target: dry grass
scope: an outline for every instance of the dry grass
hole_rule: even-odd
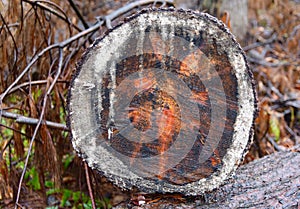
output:
[[[0,56],[0,77],[1,107],[2,111],[15,113],[33,119],[38,118],[58,123],[65,124],[66,116],[66,95],[73,68],[78,57],[89,43],[89,36],[83,36],[62,47],[54,45],[70,38],[75,34],[81,31],[78,18],[67,1],[35,1],[25,0],[21,2],[16,0],[1,1]],[[1,174],[4,178],[0,182],[0,199],[17,199],[17,190],[28,190],[33,193],[37,190],[40,196],[46,200],[46,181],[53,181],[53,188],[63,188],[65,171],[63,167],[64,158],[73,154],[68,137],[68,131],[49,127],[43,124],[37,129],[35,125],[30,125],[26,122],[17,124],[14,120],[1,117],[0,138],[1,156],[0,160],[1,168]],[[27,159],[29,168],[35,168],[36,174],[26,174],[24,183],[19,188],[19,182],[22,169]],[[37,173],[38,182],[29,184]],[[89,9],[84,3],[80,5]],[[38,189],[32,188],[38,184]]]

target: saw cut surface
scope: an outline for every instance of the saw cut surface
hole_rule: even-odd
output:
[[[69,115],[69,125],[72,131],[72,144],[81,157],[88,162],[89,166],[99,171],[118,186],[127,189],[134,187],[147,192],[174,192],[189,195],[194,195],[217,188],[236,168],[247,151],[253,132],[252,128],[256,109],[256,98],[252,75],[248,67],[243,51],[225,26],[212,16],[180,10],[149,9],[131,17],[97,40],[85,53],[79,63],[70,88],[68,101]]]

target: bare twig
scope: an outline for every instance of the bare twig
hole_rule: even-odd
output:
[[[159,2],[163,4],[169,3],[167,4],[174,4],[174,0],[159,0],[161,1],[155,0],[140,0],[128,4],[123,7],[120,8],[106,16],[104,18],[106,25],[107,28],[110,29],[112,28],[111,21],[118,17],[119,16],[125,13],[138,6],[139,6],[152,3],[157,3]]]
[[[104,200],[104,196],[101,190],[101,184],[100,186],[99,181],[95,181],[95,185],[96,191],[98,194],[100,198],[100,199]],[[109,208],[107,203],[108,202],[104,201],[105,204],[103,204],[104,209],[108,209]],[[91,172],[92,175],[94,179],[96,179],[95,172]]]
[[[38,124],[38,119],[24,116],[19,114],[8,112],[3,110],[2,112],[2,116],[6,118],[15,119],[15,122],[20,123],[32,125],[34,125]],[[68,131],[67,125],[50,121],[44,121],[43,123],[50,127],[55,128],[56,128]]]
[[[285,95],[282,95],[280,91],[274,86],[270,80],[267,81],[269,88],[281,99],[279,100],[283,100],[284,96]]]
[[[285,122],[285,128],[289,133],[292,137],[293,135],[294,141],[296,141],[297,135]]]
[[[96,205],[94,199],[93,193],[90,180],[89,176],[88,167],[87,163],[85,161],[84,165],[85,169],[86,179],[88,187],[89,194],[92,202],[92,208],[95,209],[96,209]]]
[[[0,126],[1,126],[16,132],[28,138],[29,138],[31,137],[21,131],[16,129],[3,124],[0,124]],[[1,157],[3,152],[4,154],[4,152],[10,144],[13,139],[14,138],[10,138],[4,145],[5,146],[2,146],[0,151],[0,155]]]
[[[7,93],[9,94],[22,88],[30,85],[40,85],[47,84],[48,81],[46,80],[36,80],[38,81],[25,82],[11,89],[10,92]],[[67,81],[63,80],[59,80],[56,82],[61,83],[67,83]]]
[[[247,58],[250,62],[261,65],[267,67],[275,67],[286,66],[290,66],[291,64],[291,63],[284,61],[279,61],[278,63],[274,63],[268,62],[264,60],[258,60],[251,57],[247,56]]]
[[[20,191],[21,193],[22,184],[27,168],[29,160],[29,159],[33,145],[33,143],[35,139],[40,126],[41,125],[44,114],[41,114],[36,127],[34,131],[34,133],[31,139],[28,150],[28,153],[26,157],[24,166],[19,182],[17,194],[15,205],[15,209],[17,209],[19,205]],[[45,98],[47,98],[46,96]]]
[[[26,172],[29,160],[29,159],[33,145],[33,143],[35,139],[40,126],[41,126],[44,116],[46,108],[46,105],[48,97],[50,94],[60,75],[62,67],[63,61],[63,48],[60,48],[59,53],[59,62],[57,72],[54,79],[46,93],[46,94],[43,101],[43,107],[40,116],[29,145],[28,151],[25,162],[23,170],[20,178],[19,183],[16,199],[15,204],[15,209],[17,209],[21,191],[22,185],[23,180]]]
[[[293,28],[292,34],[291,32],[291,37],[294,37],[296,34],[299,29],[300,31],[300,24],[296,26]]]
[[[36,61],[45,53],[52,49],[60,47],[59,46],[59,44],[53,44],[44,49],[33,58],[32,60],[26,67],[22,72],[15,80],[5,91],[5,92],[0,95],[0,105],[1,105],[3,100],[8,93],[22,78],[29,70]]]
[[[267,134],[266,137],[271,144],[272,144],[276,151],[286,151],[289,149],[285,147],[277,144],[278,143],[274,140],[275,139]]]
[[[14,59],[14,63],[12,69],[12,71],[14,71],[16,67],[16,65],[18,58],[18,48],[14,37],[10,30],[10,29],[4,18],[0,12],[0,17],[3,23],[3,25],[5,25],[10,36],[12,40],[13,41],[15,54]],[[1,106],[1,102],[0,104]]]
[[[256,42],[244,47],[243,49],[244,51],[248,51],[250,50],[258,47],[261,46],[273,43],[277,38],[277,34],[275,33],[268,39],[263,39],[265,40],[260,39],[260,42]]]
[[[10,28],[11,27],[17,27],[21,24],[17,22],[15,23],[10,24],[6,25]],[[4,27],[4,25],[0,25],[0,27]]]
[[[45,30],[43,30],[44,26],[45,28],[44,23],[41,22],[41,18],[40,18],[37,10],[34,6],[33,10],[34,9],[36,23],[40,26],[40,30],[43,35],[43,39],[46,46],[49,46],[50,43],[49,42],[48,37]],[[53,62],[52,54],[51,50],[49,53],[50,61],[51,62]],[[42,48],[44,44],[43,43],[39,43],[41,44],[41,46]],[[70,36],[71,34],[71,29],[70,31]]]
[[[73,1],[74,0],[68,0],[69,3],[75,12],[78,17],[82,23],[85,29],[88,29],[89,27],[89,26],[85,20],[84,19],[77,7]]]
[[[73,24],[72,23],[62,9],[57,5],[53,2],[49,1],[45,1],[39,0],[41,1],[25,0],[21,0],[24,2],[31,4],[33,6],[37,6],[53,14],[67,23],[73,27],[78,31],[83,31],[80,28]],[[49,4],[54,7],[58,9],[61,12],[59,12],[52,8],[44,4]],[[69,27],[70,34],[72,34],[70,29]]]

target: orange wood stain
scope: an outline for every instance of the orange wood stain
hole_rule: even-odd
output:
[[[172,135],[174,131],[173,127],[175,127],[176,121],[180,118],[176,118],[176,111],[174,107],[174,106],[169,104],[169,108],[163,107],[162,109],[162,113],[160,118],[158,122],[159,128],[159,144],[162,145],[158,148],[160,153],[162,153],[166,150],[167,150],[170,143],[172,143]],[[168,162],[168,159],[165,159],[161,158],[159,163],[160,169],[160,173],[162,173],[165,171],[165,167]],[[159,176],[160,179],[163,176]]]
[[[220,164],[221,163],[221,159],[220,159],[218,150],[215,150],[214,153],[214,155],[210,158],[212,166],[214,167]]]
[[[207,104],[208,98],[208,92],[199,92],[197,93],[193,92],[192,97],[191,99],[195,101],[197,103],[201,105],[205,105],[205,106],[209,104]]]

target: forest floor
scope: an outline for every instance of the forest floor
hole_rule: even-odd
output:
[[[42,124],[38,130],[29,123],[38,124],[31,119],[43,117],[59,124],[66,124],[66,100],[68,87],[76,61],[97,36],[101,35],[106,30],[104,27],[89,36],[85,36],[75,40],[62,50],[58,47],[49,50],[38,57],[38,61],[27,69],[33,57],[52,44],[66,40],[85,27],[75,9],[68,2],[74,1],[53,1],[53,3],[39,3],[28,0],[21,1],[13,0],[9,1],[0,1],[0,89],[1,96],[8,88],[12,87],[0,104],[1,109],[7,112],[25,116],[23,123],[18,123],[14,117],[0,116],[0,208],[13,208],[17,199],[19,207],[28,208],[92,208],[92,203],[89,196],[88,184],[85,173],[89,172],[97,207],[108,208],[131,198],[131,193],[122,191],[114,186],[95,172],[85,167],[85,163],[75,154],[68,138],[69,132],[65,127],[48,127]],[[249,0],[248,27],[248,34],[241,43],[255,77],[259,103],[259,113],[255,123],[255,131],[254,142],[244,160],[244,164],[278,151],[286,150],[300,144],[300,2],[284,0],[280,1],[273,0],[259,1]],[[95,23],[95,17],[105,15],[123,6],[126,1],[75,1],[78,9],[89,26]],[[26,69],[27,71],[18,82],[14,83]],[[18,183],[24,173],[22,186]],[[32,136],[36,136],[37,140],[33,143]],[[50,86],[55,80],[55,87]],[[136,12],[139,8],[130,11]],[[112,23],[117,24],[118,20]],[[26,167],[27,171],[23,172]]]

